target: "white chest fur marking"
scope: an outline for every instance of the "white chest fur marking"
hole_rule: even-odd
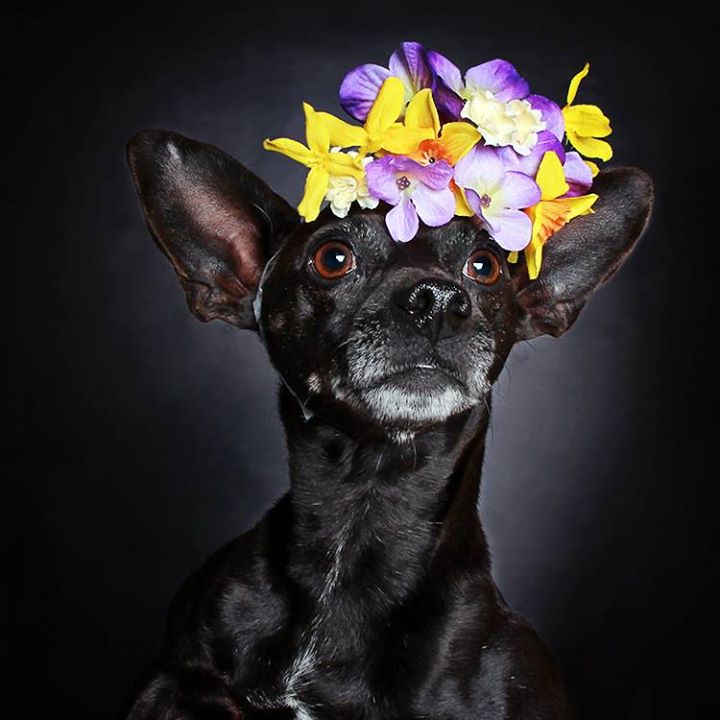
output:
[[[296,714],[296,720],[313,720],[311,709],[298,698],[298,692],[314,671],[317,658],[317,635],[319,626],[323,618],[323,613],[329,599],[338,582],[345,541],[345,532],[340,538],[334,550],[332,563],[325,576],[325,580],[318,604],[318,610],[309,627],[301,650],[295,658],[285,677],[285,692],[283,699],[286,706],[294,710]]]

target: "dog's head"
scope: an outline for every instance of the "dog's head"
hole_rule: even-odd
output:
[[[393,432],[412,431],[443,421],[483,402],[515,342],[545,333],[558,337],[572,325],[590,294],[616,272],[646,225],[652,201],[652,185],[645,172],[627,167],[599,174],[592,190],[600,195],[593,214],[577,218],[553,236],[545,248],[541,277],[531,282],[522,264],[508,265],[505,253],[479,225],[469,218],[457,218],[440,228],[423,228],[409,244],[393,243],[384,224],[385,208],[357,210],[341,220],[326,210],[313,223],[301,223],[295,210],[245,167],[216,148],[163,130],[138,133],[129,143],[129,161],[151,233],[176,270],[193,313],[203,320],[221,319],[240,328],[259,329],[273,363],[307,413],[334,413]]]

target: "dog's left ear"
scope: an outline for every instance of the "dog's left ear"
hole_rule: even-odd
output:
[[[521,264],[514,273],[517,300],[521,309],[521,317],[517,331],[517,340],[530,339],[542,334],[561,335],[572,326],[589,296],[615,273],[631,251],[647,224],[653,202],[653,186],[650,177],[643,171],[636,168],[620,168],[600,173],[595,179],[592,189],[599,197],[595,204],[593,214],[577,217],[550,238],[543,248],[543,260],[539,277],[532,281],[528,279],[525,267]]]
[[[190,310],[202,320],[221,319],[240,328],[257,328],[252,304],[264,266],[286,235],[300,221],[296,211],[250,171],[217,148],[168,131],[155,130],[137,133],[128,143],[128,159],[150,232],[173,266],[185,291]]]

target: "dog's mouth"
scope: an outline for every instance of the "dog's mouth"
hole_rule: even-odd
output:
[[[350,395],[351,400],[381,422],[408,427],[443,421],[455,413],[468,409],[474,402],[465,379],[456,369],[443,362],[432,359],[377,368],[371,377]]]
[[[347,368],[346,383],[333,385],[333,392],[337,398],[350,404],[373,419],[389,426],[416,427],[444,421],[451,416],[468,409],[478,402],[484,388],[482,363],[478,362],[473,365],[468,364],[466,351],[457,343],[446,343],[441,347],[428,347],[429,343],[413,343],[386,335],[380,337],[380,341],[372,336],[350,343],[347,354]]]
[[[466,389],[466,383],[457,370],[435,360],[428,360],[404,365],[402,367],[390,369],[379,377],[374,378],[372,382],[365,385],[361,390],[370,390],[382,387],[391,386],[400,390],[415,391],[421,390],[429,393],[435,390],[450,386],[454,386],[462,390]]]

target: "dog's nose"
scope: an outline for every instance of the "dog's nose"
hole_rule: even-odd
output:
[[[400,288],[393,293],[393,302],[400,311],[400,317],[412,324],[419,333],[434,341],[455,333],[471,313],[471,304],[470,297],[464,289],[452,282],[435,279],[424,279],[411,286]]]

